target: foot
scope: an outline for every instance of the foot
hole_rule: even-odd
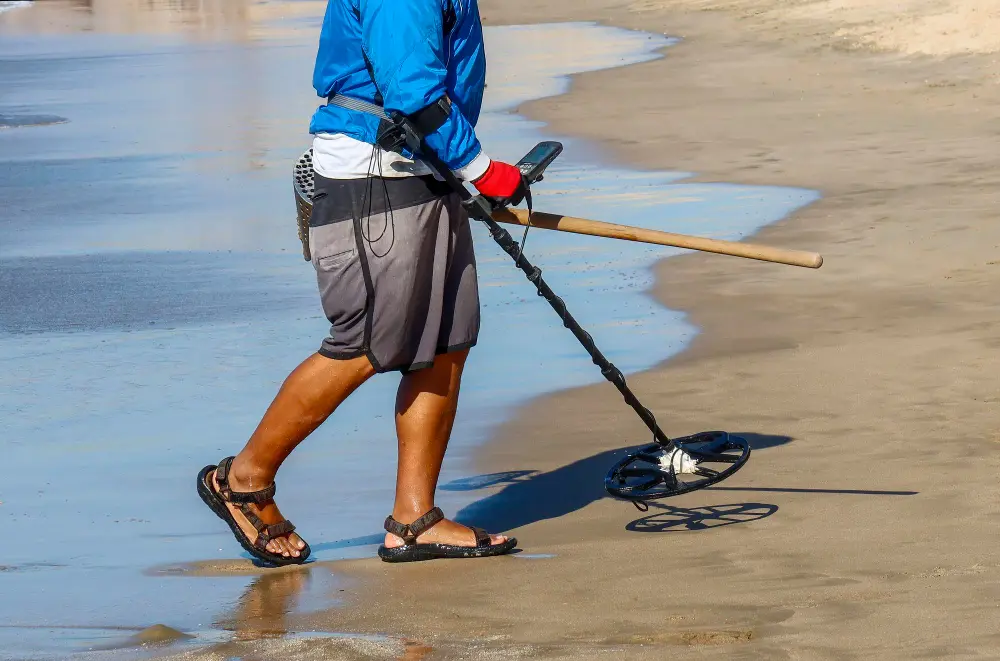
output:
[[[417,537],[417,544],[442,544],[474,548],[476,547],[476,534],[469,528],[450,520],[444,519]],[[385,537],[385,548],[394,548],[405,545],[403,539],[388,532]],[[505,535],[490,535],[491,545],[504,544],[508,539]],[[416,519],[416,515],[396,519],[408,523]]]
[[[238,457],[234,462],[228,478],[231,489],[235,492],[250,492],[266,487],[272,480],[253,479],[241,466]],[[268,552],[286,557],[295,558],[299,557],[306,544],[296,533],[273,538],[265,547]],[[264,504],[250,504],[250,509],[266,524],[271,526],[285,520],[273,500]],[[257,530],[244,515],[238,506],[232,503],[226,502],[226,506],[249,540],[253,542],[258,536]],[[214,471],[211,478],[213,489],[217,492],[220,488]]]

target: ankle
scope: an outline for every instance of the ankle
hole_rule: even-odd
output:
[[[229,476],[230,485],[238,491],[250,491],[264,489],[274,481],[275,472],[259,465],[241,454],[236,457],[232,463]]]
[[[400,523],[406,525],[415,521],[426,514],[434,508],[434,504],[416,506],[412,504],[394,506],[392,517]]]

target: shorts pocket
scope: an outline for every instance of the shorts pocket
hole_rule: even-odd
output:
[[[317,260],[318,268],[322,270],[332,270],[343,264],[353,258],[357,251],[353,247],[349,250],[322,257]]]
[[[351,220],[310,228],[310,242],[312,246],[314,268],[320,271],[332,271],[340,268],[354,259],[357,253],[353,225]]]

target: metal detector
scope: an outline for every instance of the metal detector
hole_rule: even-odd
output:
[[[483,222],[494,240],[509,256],[586,350],[605,378],[613,384],[651,432],[654,443],[630,452],[612,467],[605,479],[605,489],[614,497],[630,501],[643,510],[645,502],[687,493],[713,485],[733,475],[747,462],[751,449],[746,439],[720,431],[705,432],[681,438],[669,439],[659,426],[654,416],[638,399],[627,384],[623,373],[602,354],[587,331],[571,315],[562,299],[553,292],[542,277],[542,271],[525,257],[519,244],[493,219],[492,214],[501,208],[491,200],[480,195],[473,195],[425,143],[408,118],[397,116],[392,119],[404,133],[408,149],[424,162],[460,196],[471,218]],[[309,261],[308,230],[313,188],[312,149],[300,157],[294,168],[294,185],[298,215],[299,235],[302,240],[304,257]],[[542,180],[544,171],[562,151],[563,147],[559,142],[541,142],[525,155],[516,165],[530,185]]]

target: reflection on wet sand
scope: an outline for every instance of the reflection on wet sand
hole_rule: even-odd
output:
[[[414,641],[406,641],[404,654],[400,659],[400,661],[419,661],[433,651],[433,648],[425,644]]]
[[[216,628],[234,632],[234,641],[242,641],[281,637],[289,632],[288,616],[295,610],[300,596],[308,585],[311,577],[311,569],[304,569],[299,571],[264,574],[253,581],[243,593],[231,614],[218,620],[215,624]]]
[[[305,567],[292,571],[268,572],[255,579],[241,595],[231,614],[215,621],[215,629],[232,632],[232,638],[228,645],[244,643],[258,643],[269,640],[323,638],[324,634],[319,632],[297,633],[292,618],[296,612],[302,612],[305,594],[319,581],[321,570]],[[373,647],[378,652],[361,658],[393,658],[402,661],[420,661],[434,649],[420,641],[402,640],[381,636],[368,636],[337,633],[326,633],[343,641],[362,642]],[[265,645],[255,645],[262,658],[270,658],[264,650],[272,649]],[[244,654],[239,655],[245,659],[255,658]]]
[[[322,611],[337,601],[331,589],[330,575],[320,566],[314,566],[292,567],[275,570],[257,569],[262,572],[244,590],[229,613],[216,619],[211,630],[201,634],[182,649],[172,646],[166,655],[157,657],[162,661],[178,660],[195,661],[224,658],[238,658],[244,661],[264,661],[292,659],[337,659],[347,661],[420,661],[433,651],[432,647],[420,641],[408,640],[386,635],[349,633],[325,630],[314,617],[302,619],[310,611]],[[147,574],[168,574],[196,576],[202,590],[212,591],[203,573],[203,563],[148,569]]]
[[[262,2],[258,0],[45,0],[0,15],[0,31],[29,33],[102,32],[132,34],[159,34],[182,33],[200,37],[209,36],[222,37],[238,41],[286,36],[314,24],[311,20],[322,17],[325,7],[323,0],[297,0],[289,2]]]

